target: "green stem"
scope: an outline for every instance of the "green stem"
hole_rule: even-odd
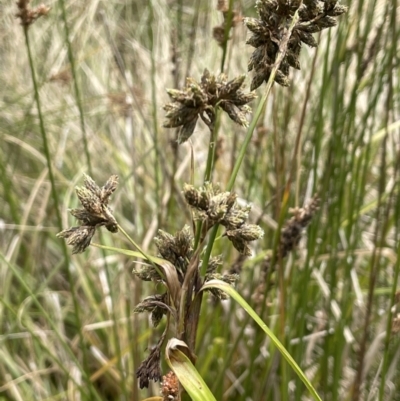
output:
[[[160,227],[161,223],[162,210],[160,198],[160,182],[159,165],[160,155],[158,135],[157,108],[156,79],[156,67],[154,38],[153,31],[154,13],[153,4],[150,0],[149,5],[150,13],[149,11],[148,31],[151,44],[151,87],[152,109],[152,114],[153,130],[154,134],[153,138],[155,153],[154,167],[155,181],[156,189],[155,190],[157,209],[158,227]]]
[[[233,16],[233,0],[229,0],[229,8],[227,13],[227,17],[225,21],[225,26],[223,44],[223,54],[221,64],[221,73],[225,72],[224,71],[225,64],[227,52],[229,35],[230,29],[231,31]]]
[[[76,67],[70,39],[70,34],[68,25],[67,21],[65,4],[64,0],[59,0],[59,2],[61,9],[62,18],[64,23],[65,35],[65,41],[67,45],[68,58],[71,66],[71,71],[73,78],[75,95],[80,118],[80,124],[81,128],[85,154],[89,172],[90,176],[92,173],[90,154],[88,148],[88,144],[86,131],[84,117],[83,108],[80,91],[77,78]]]
[[[128,240],[138,251],[143,257],[145,259],[154,267],[161,277],[164,277],[165,275],[160,269],[154,261],[152,257],[144,251],[142,249],[126,232],[119,224],[117,224],[118,228]]]
[[[59,206],[59,201],[54,176],[53,169],[44,122],[41,105],[39,94],[39,90],[34,67],[33,59],[28,32],[28,26],[24,26],[24,33],[27,50],[32,81],[34,89],[34,96],[37,107],[41,136],[42,136],[43,146],[45,156],[51,185],[51,190],[58,226],[61,231],[62,229],[62,221]],[[78,334],[80,345],[82,352],[84,371],[88,373],[87,353],[82,332],[81,333],[82,323],[80,317],[80,313],[78,301],[75,295],[75,282],[70,271],[69,254],[65,242],[62,240],[62,246],[66,267],[67,277],[73,299],[75,323],[78,330]],[[88,378],[86,378],[92,394],[96,399],[99,396]]]

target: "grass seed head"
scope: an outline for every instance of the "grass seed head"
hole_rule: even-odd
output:
[[[32,9],[30,6],[30,0],[18,0],[17,3],[18,11],[15,16],[20,19],[21,25],[27,28],[32,24],[39,18],[48,14],[51,8],[43,4],[41,4],[35,8]]]
[[[76,193],[84,209],[71,209],[70,213],[80,221],[82,225],[78,227],[73,227],[57,234],[58,237],[66,239],[68,244],[73,246],[73,253],[81,253],[88,247],[97,227],[104,226],[112,233],[118,232],[118,225],[113,215],[111,210],[108,206],[109,199],[111,195],[116,189],[118,181],[118,176],[113,175],[109,178],[104,186],[100,188],[91,177],[84,175],[84,187],[76,187]]]
[[[95,232],[96,228],[95,226],[79,226],[77,227],[72,227],[66,230],[64,230],[57,234],[58,237],[66,239],[67,244],[73,246],[72,254],[80,253],[86,250],[86,249],[90,244],[92,238]]]
[[[199,116],[205,123],[212,131],[215,120],[215,111],[218,107],[225,111],[232,120],[238,124],[246,127],[248,124],[246,116],[251,110],[246,105],[257,96],[253,93],[246,93],[241,90],[245,77],[245,74],[228,81],[226,75],[222,74],[215,76],[205,69],[200,82],[196,82],[193,78],[188,78],[186,87],[182,90],[168,89],[167,92],[173,102],[163,105],[166,112],[166,119],[164,123],[164,127],[171,128],[180,127],[178,138],[178,143],[181,144],[190,138],[194,131]]]
[[[137,370],[136,374],[139,381],[139,385],[141,389],[145,387],[148,388],[150,380],[156,381],[161,381],[161,365],[160,367],[161,349],[160,351],[161,344],[157,344],[156,348],[153,348],[149,355],[141,364]]]
[[[280,245],[280,255],[282,258],[286,256],[290,252],[296,248],[300,241],[303,230],[307,227],[313,217],[318,210],[320,201],[316,194],[305,207],[301,208],[294,208],[289,211],[294,215],[285,225],[282,230],[281,234]]]
[[[255,48],[248,64],[248,71],[255,70],[255,75],[251,84],[252,91],[268,81],[273,66],[288,25],[298,8],[299,19],[294,28],[288,43],[286,54],[273,80],[282,86],[289,86],[288,76],[289,72],[289,66],[296,69],[300,69],[299,56],[302,42],[311,47],[316,47],[317,43],[312,34],[336,25],[336,17],[346,12],[348,8],[335,1],[317,1],[313,0],[305,1],[300,6],[300,1],[296,0],[289,1],[277,0],[257,0],[256,6],[259,18],[244,18],[245,24],[252,34],[246,43]]]

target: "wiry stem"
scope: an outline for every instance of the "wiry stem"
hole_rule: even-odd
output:
[[[58,225],[59,229],[62,229],[62,221],[59,206],[59,201],[55,182],[53,169],[49,147],[45,128],[40,99],[38,85],[35,72],[31,48],[28,31],[29,26],[24,26],[23,28],[28,56],[33,86],[34,88],[34,95],[37,108],[41,135],[42,137],[44,154],[45,154],[51,187],[52,196]],[[76,296],[73,296],[74,314],[76,327],[78,328],[78,334],[82,352],[83,362],[83,374],[86,376],[86,372],[88,372],[88,365],[84,338],[81,330],[82,324],[80,318],[80,311],[78,301]],[[63,241],[62,247],[66,268],[66,272],[68,281],[72,294],[75,294],[75,283],[70,270],[69,256],[65,242]],[[99,396],[91,384],[90,387],[90,392],[95,399],[99,399]],[[86,383],[91,383],[88,377],[86,378]]]

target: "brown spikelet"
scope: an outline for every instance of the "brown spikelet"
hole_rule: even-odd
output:
[[[250,110],[247,104],[253,100],[256,96],[253,92],[246,93],[241,90],[246,75],[239,76],[230,81],[222,74],[215,76],[205,69],[199,83],[192,78],[187,79],[186,87],[182,90],[168,89],[167,93],[173,101],[163,106],[166,113],[166,120],[163,127],[172,128],[180,128],[178,139],[179,144],[188,140],[194,132],[199,117],[212,131],[215,121],[217,107],[224,110],[233,121],[242,126],[246,127],[248,124],[246,117]]]
[[[30,0],[18,0],[17,2],[18,12],[14,15],[20,19],[21,24],[25,27],[29,27],[33,23],[39,18],[48,14],[51,8],[43,4],[41,4],[35,8],[32,9],[30,6]]]
[[[76,187],[76,193],[83,207],[82,209],[73,209],[69,212],[83,224],[78,227],[72,227],[57,234],[58,237],[66,239],[68,245],[73,245],[73,253],[81,253],[88,247],[97,227],[104,226],[111,232],[114,233],[118,231],[118,225],[113,215],[111,210],[108,206],[109,198],[116,189],[118,182],[118,176],[113,175],[109,178],[104,186],[100,188],[91,177],[84,175],[84,187]]]
[[[322,1],[312,0],[301,2],[297,0],[286,1],[274,0],[256,0],[256,6],[259,18],[244,18],[244,23],[252,34],[246,43],[255,48],[248,64],[248,71],[254,70],[255,74],[251,86],[252,91],[269,79],[271,70],[274,65],[279,50],[287,29],[296,11],[298,10],[299,19],[294,28],[288,43],[285,56],[274,79],[279,84],[283,86],[289,86],[288,76],[289,72],[289,66],[296,69],[300,69],[299,56],[302,42],[311,47],[316,47],[317,43],[312,34],[336,25],[336,18],[347,11],[347,7],[342,5],[337,1]]]

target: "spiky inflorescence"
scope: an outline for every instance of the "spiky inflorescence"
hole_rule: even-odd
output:
[[[84,187],[76,187],[76,193],[83,207],[82,209],[71,209],[70,213],[82,223],[79,227],[72,227],[57,234],[58,237],[66,239],[67,244],[73,246],[73,254],[83,252],[89,245],[97,227],[104,226],[111,232],[114,233],[118,231],[118,225],[108,205],[109,199],[116,188],[118,183],[118,175],[113,175],[109,178],[104,186],[100,188],[91,177],[84,175]]]
[[[166,111],[166,120],[163,126],[169,128],[180,127],[178,138],[178,143],[180,144],[188,140],[193,133],[199,116],[211,130],[215,121],[215,109],[218,107],[225,111],[233,121],[242,126],[248,126],[246,114],[252,110],[246,105],[257,96],[253,93],[244,93],[241,89],[246,75],[242,75],[228,82],[226,77],[223,73],[218,76],[212,75],[206,68],[199,83],[191,78],[187,78],[187,86],[182,90],[170,89],[166,91],[173,101],[163,106]]]
[[[179,231],[172,235],[160,229],[156,238],[155,236],[155,242],[161,257],[167,260],[175,266],[180,282],[182,283],[190,260],[193,252],[193,237],[189,226],[185,225],[182,230]]]
[[[161,380],[161,360],[160,362],[161,356],[161,342],[157,346],[152,349],[149,355],[140,365],[136,372],[136,375],[139,380],[139,385],[141,389],[149,386],[149,381],[152,380],[156,382]]]
[[[168,293],[158,294],[147,297],[134,308],[133,313],[140,313],[147,312],[151,313],[151,320],[154,327],[157,327],[161,320],[163,316],[167,313],[168,309]]]
[[[302,208],[298,208],[290,209],[290,212],[294,215],[284,225],[281,231],[279,247],[277,259],[281,259],[287,256],[290,252],[294,250],[300,242],[303,230],[308,226],[315,214],[319,209],[320,200],[317,194],[308,202],[308,204]],[[269,270],[271,262],[271,257],[267,256],[264,262],[263,270],[265,271]]]
[[[298,8],[299,20],[296,24],[289,39],[286,53],[279,67],[274,80],[282,86],[289,86],[288,76],[290,67],[300,69],[299,57],[302,43],[315,48],[317,43],[312,34],[336,25],[336,18],[347,11],[347,7],[334,0],[304,0],[302,4],[297,0],[257,0],[256,7],[260,18],[245,18],[244,21],[248,29],[252,32],[252,36],[245,42],[255,48],[248,63],[248,71],[254,70],[255,74],[251,84],[251,90],[256,89],[268,80],[283,38],[289,24]]]
[[[222,274],[218,273],[217,270],[222,265],[222,261],[220,257],[214,257],[209,260],[205,277],[205,282],[215,279],[217,279],[225,282],[232,286],[235,284],[239,277],[237,273],[226,272]],[[221,300],[225,300],[230,297],[224,292],[216,288],[211,288],[206,291],[211,293],[214,297]]]
[[[31,0],[18,0],[17,3],[18,11],[15,16],[20,19],[22,25],[27,28],[39,18],[39,17],[46,16],[51,8],[43,4],[41,4],[35,8],[31,8],[29,4]]]
[[[240,206],[236,201],[236,194],[229,192],[222,192],[219,187],[208,182],[198,189],[191,185],[184,184],[184,195],[188,204],[196,210],[196,218],[203,221],[208,229],[217,224],[223,225],[227,230],[225,234],[239,252],[244,255],[249,256],[252,254],[248,243],[262,237],[264,232],[259,226],[246,223],[251,207],[250,205]]]

